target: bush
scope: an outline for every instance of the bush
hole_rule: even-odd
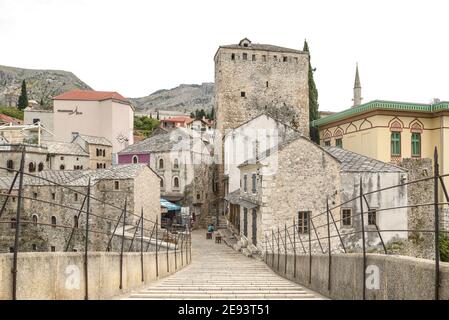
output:
[[[17,119],[23,120],[24,118],[24,113],[23,111],[13,107],[0,107],[0,113],[8,116],[13,117]]]
[[[449,262],[449,236],[445,235],[440,235],[440,260],[444,262]]]

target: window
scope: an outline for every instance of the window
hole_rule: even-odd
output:
[[[419,133],[412,133],[411,141],[412,157],[420,157],[421,155],[421,134]]]
[[[345,226],[351,226],[352,224],[352,216],[351,209],[343,209],[342,212],[342,225]]]
[[[233,52],[231,55],[231,60],[235,60],[235,55]]]
[[[56,195],[53,191],[52,196],[52,200],[55,200]]]
[[[310,212],[306,211],[299,211],[298,214],[298,233],[305,234],[309,233],[308,232],[308,230],[309,216]]]
[[[262,55],[262,61],[265,62],[267,61],[266,56],[267,55]]]
[[[74,218],[74,225],[73,223],[74,228],[78,228],[79,226],[79,219],[77,215],[75,215]]]
[[[338,138],[335,140],[336,146],[336,147],[341,148],[343,147],[342,138]]]
[[[368,212],[368,225],[376,225],[377,215],[376,209],[370,209]]]
[[[43,171],[44,167],[44,165],[41,161],[38,165],[38,169],[39,173],[41,171]]]
[[[115,190],[119,190],[119,181],[114,181],[114,188]]]
[[[14,251],[14,247],[10,247],[9,250],[10,253],[13,253]]]
[[[62,163],[60,166],[60,170],[65,170],[65,167]]]
[[[201,197],[199,193],[198,192],[196,196],[197,200],[200,200],[200,196]]]
[[[270,87],[269,86],[269,82],[267,80],[266,82],[266,88]]]
[[[10,225],[11,229],[16,229],[16,224],[17,226],[16,219],[14,218],[11,219],[11,224]]]
[[[241,92],[241,97],[246,97],[246,92],[242,91]]]
[[[257,179],[256,174],[252,174],[252,192],[255,193],[256,193],[256,183]]]
[[[33,251],[37,251],[37,245],[36,244],[32,244],[32,249]]]
[[[252,61],[256,61],[256,56],[254,53],[252,56]]]
[[[243,178],[244,193],[245,192],[247,192],[247,175],[245,174]]]
[[[34,118],[32,121],[33,124],[36,124],[41,121],[40,120],[39,118]]]
[[[29,163],[28,171],[31,172],[35,172],[36,170],[36,165],[32,162]]]
[[[277,61],[277,55],[274,55],[273,58],[274,61]]]
[[[74,193],[74,201],[78,201],[78,194],[76,193]]]
[[[13,160],[7,160],[7,169],[10,169],[7,171],[12,171],[13,168],[14,170],[14,164]]]
[[[243,53],[243,60],[247,60],[247,53]]]
[[[163,159],[159,159],[159,169],[163,169],[164,167],[164,163]]]
[[[60,160],[64,160],[64,157],[62,156],[61,155]]]
[[[36,199],[38,195],[37,192],[33,192],[33,198]]]
[[[298,57],[296,57],[294,59],[296,64],[297,62],[298,64]]]
[[[288,57],[284,56],[283,58],[283,62],[287,62],[288,61]]]
[[[105,157],[105,149],[103,149],[102,152],[102,156]]]
[[[32,222],[35,224],[39,223],[38,222],[38,216],[35,214],[33,214],[32,217]]]
[[[161,177],[160,183],[160,187],[163,188],[164,186],[164,181]]]
[[[401,154],[401,133],[399,132],[392,132],[391,135],[391,156],[400,156]]]
[[[174,169],[178,169],[179,168],[178,159],[174,159],[174,167],[173,165]]]
[[[53,216],[51,217],[51,221],[52,227],[54,227],[55,229],[57,222],[57,220],[55,216]]]
[[[248,227],[247,229],[248,223],[248,210],[249,209],[245,208],[242,210],[244,211],[244,215],[243,219],[244,225],[243,232],[245,237],[247,237],[247,231]]]
[[[179,188],[179,178],[177,177],[175,177],[173,181],[174,187],[175,188]]]
[[[248,47],[248,43],[244,43],[243,45],[244,47]]]
[[[325,142],[324,140],[324,146],[330,146],[331,144],[330,140],[326,140]]]
[[[55,252],[56,250],[55,246],[51,246],[51,252]]]

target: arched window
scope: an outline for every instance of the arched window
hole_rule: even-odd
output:
[[[137,155],[134,155],[132,159],[132,161],[134,164],[139,163],[139,160]]]
[[[65,167],[62,163],[60,166],[60,170],[65,170]]]
[[[173,164],[174,169],[178,169],[179,167],[178,159],[174,159],[174,166]]]
[[[36,170],[36,166],[34,162],[30,162],[29,165],[28,169],[30,173],[31,172],[35,172]]]
[[[164,182],[163,178],[161,178],[160,183],[160,187],[163,188],[164,186]]]
[[[103,149],[102,152],[102,156],[105,157],[105,149]]]
[[[179,188],[179,179],[178,177],[174,177],[173,182],[174,188]]]
[[[7,168],[11,170],[9,170],[7,171],[12,171],[13,168],[14,170],[14,164],[13,160],[7,160]]]
[[[75,215],[74,218],[74,228],[78,228],[78,216]]]
[[[160,159],[159,160],[159,169],[163,169],[164,167],[164,162],[162,158]]]
[[[35,214],[32,215],[32,220],[34,224],[37,224],[38,222],[38,216]]]
[[[41,171],[43,171],[44,167],[44,165],[41,161],[38,165],[38,169],[39,173]]]
[[[52,215],[51,220],[52,227],[56,227],[57,221],[56,217],[54,215],[53,217]]]

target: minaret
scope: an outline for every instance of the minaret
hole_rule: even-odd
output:
[[[354,93],[353,102],[353,107],[357,107],[357,106],[361,105],[362,98],[361,93],[361,87],[358,68],[358,62],[356,66],[356,71],[354,87],[353,91]]]

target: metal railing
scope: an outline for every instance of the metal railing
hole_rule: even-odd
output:
[[[449,196],[443,178],[449,176],[449,174],[439,174],[438,152],[435,147],[434,156],[434,171],[433,176],[399,184],[372,191],[364,192],[361,177],[358,195],[337,205],[329,207],[329,196],[324,205],[326,209],[313,215],[310,211],[308,216],[299,223],[294,219],[291,225],[284,224],[264,231],[264,238],[262,242],[261,251],[265,256],[265,263],[269,263],[267,256],[271,255],[271,265],[280,272],[280,256],[284,254],[284,273],[287,274],[287,254],[292,253],[295,257],[293,261],[293,277],[297,278],[296,263],[296,255],[301,254],[308,255],[309,262],[308,279],[309,285],[312,280],[312,255],[315,253],[328,254],[328,289],[331,289],[331,277],[332,255],[336,253],[361,252],[363,256],[363,278],[362,299],[366,300],[366,272],[367,254],[372,248],[366,238],[367,235],[375,234],[377,241],[374,250],[382,254],[391,254],[384,240],[384,236],[389,233],[406,233],[408,238],[409,233],[420,234],[427,234],[434,247],[435,274],[434,293],[434,299],[439,300],[440,276],[440,235],[446,235],[449,231],[440,229],[440,222],[447,222],[439,216],[443,206],[449,205]],[[367,228],[365,218],[371,210],[367,196],[390,191],[395,188],[427,182],[433,184],[433,202],[410,204],[375,209],[376,213],[381,212],[391,213],[391,210],[421,208],[428,208],[429,212],[433,211],[433,228],[407,229],[380,229],[375,219],[369,221],[371,227]],[[358,202],[359,212],[354,214],[351,210],[351,222],[357,216],[360,220],[360,228],[351,231],[343,226],[344,217],[336,218],[333,213],[337,210],[341,212],[346,206]],[[355,242],[347,240],[351,236],[361,236],[361,249],[356,246],[350,247]],[[440,201],[439,193],[441,187],[445,201]]]
[[[14,244],[10,251],[13,255],[12,270],[12,299],[17,300],[17,281],[19,268],[18,261],[18,254],[25,251],[21,249],[22,228],[29,227],[32,232],[41,233],[49,232],[60,235],[65,240],[64,247],[65,252],[69,251],[77,235],[84,237],[83,248],[84,253],[85,299],[89,299],[88,284],[89,252],[108,251],[115,251],[120,253],[120,278],[119,289],[123,288],[123,257],[125,252],[140,252],[141,276],[141,281],[144,282],[144,253],[150,251],[155,252],[156,268],[156,276],[159,276],[159,260],[165,256],[167,263],[167,272],[170,272],[169,253],[174,251],[175,265],[175,270],[178,269],[177,254],[181,254],[182,263],[188,263],[191,259],[191,239],[190,226],[186,225],[181,232],[171,233],[167,230],[162,230],[157,217],[155,221],[144,217],[144,207],[140,208],[140,214],[133,212],[129,209],[128,196],[125,196],[122,206],[102,200],[92,194],[92,186],[90,177],[85,186],[69,186],[52,180],[40,175],[25,172],[26,146],[22,146],[19,170],[0,166],[0,172],[5,171],[14,175],[6,193],[0,193],[1,204],[0,213],[0,224],[4,232],[0,237],[3,244],[13,232]],[[51,186],[62,192],[73,192],[84,198],[79,208],[71,204],[58,203],[53,197],[51,201],[25,195],[24,177],[33,178],[47,186]],[[33,219],[31,212],[25,212],[24,200],[42,205],[49,211],[55,208],[64,209],[63,214],[73,218],[72,225],[56,223],[56,221],[42,222]],[[9,210],[10,220],[4,218],[9,202],[16,203],[15,210]],[[100,224],[109,223],[112,229],[91,226],[93,219]],[[103,207],[102,213],[95,212],[94,203]],[[92,235],[103,236],[100,241],[93,239]],[[92,242],[97,244],[97,250],[91,250]],[[84,221],[84,228],[79,224]],[[108,215],[104,214],[107,207]],[[165,243],[165,252],[162,250]],[[130,242],[126,247],[125,242]]]

